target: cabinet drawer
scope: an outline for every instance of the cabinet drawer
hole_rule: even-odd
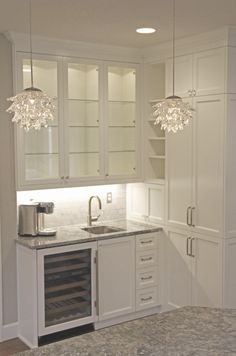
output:
[[[155,249],[157,245],[157,238],[156,233],[147,234],[143,234],[139,236],[136,236],[136,249],[138,250]]]
[[[148,268],[137,270],[136,275],[136,289],[140,289],[143,288],[156,286],[158,283],[158,270],[157,272],[158,267],[156,266],[152,267],[154,268]]]
[[[152,266],[156,264],[157,264],[157,253],[156,248],[155,250],[139,251],[137,251],[136,256],[136,268],[140,268]]]
[[[136,310],[142,310],[140,309],[150,308],[155,306],[159,304],[158,295],[158,289],[157,287],[153,287],[155,288],[142,289],[136,292]]]

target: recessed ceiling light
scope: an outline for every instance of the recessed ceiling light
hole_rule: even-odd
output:
[[[152,28],[140,28],[136,29],[137,34],[138,33],[145,34],[155,33],[156,31],[156,29]]]

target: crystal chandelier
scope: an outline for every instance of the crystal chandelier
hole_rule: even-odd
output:
[[[194,110],[191,107],[189,103],[183,102],[182,98],[175,95],[175,0],[173,0],[173,49],[172,47],[173,53],[173,95],[168,97],[152,106],[154,110],[153,112],[153,116],[155,119],[154,125],[160,124],[162,130],[167,130],[167,132],[171,132],[171,131],[175,133],[179,130],[183,130],[184,126],[186,126],[192,118]]]
[[[7,100],[12,102],[11,106],[5,111],[15,114],[11,120],[27,131],[31,129],[39,130],[43,127],[48,127],[48,121],[53,120],[55,111],[54,99],[49,97],[39,89],[34,87],[33,74],[32,46],[31,21],[31,0],[29,0],[29,23],[30,45],[30,57],[31,79],[31,87],[25,89],[21,92],[15,96],[7,99]]]

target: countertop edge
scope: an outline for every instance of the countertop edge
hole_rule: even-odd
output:
[[[128,221],[131,226],[133,225],[134,230],[126,231],[122,231],[114,233],[103,234],[99,235],[92,234],[85,232],[83,237],[78,237],[78,239],[58,241],[44,241],[49,237],[24,237],[18,236],[15,240],[17,244],[23,246],[32,250],[39,250],[49,248],[64,246],[87,243],[90,242],[96,242],[102,240],[124,237],[135,235],[139,235],[147,233],[158,232],[164,231],[162,227],[158,226],[151,225],[139,223],[129,220]],[[65,226],[60,227],[69,230],[78,227],[78,232],[83,225],[72,225],[70,226]],[[39,238],[43,245],[37,244]],[[87,238],[85,234],[89,234]],[[113,225],[114,225],[118,222],[114,222]]]

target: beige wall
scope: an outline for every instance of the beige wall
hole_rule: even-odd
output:
[[[2,255],[3,301],[3,325],[17,322],[17,310],[16,267],[16,255],[14,239],[16,235],[16,199],[14,177],[14,150],[13,125],[11,122],[9,114],[4,111],[10,105],[6,101],[7,97],[11,96],[13,91],[12,86],[12,68],[11,43],[7,40],[3,34],[0,34],[0,208],[1,226],[2,248]]]

